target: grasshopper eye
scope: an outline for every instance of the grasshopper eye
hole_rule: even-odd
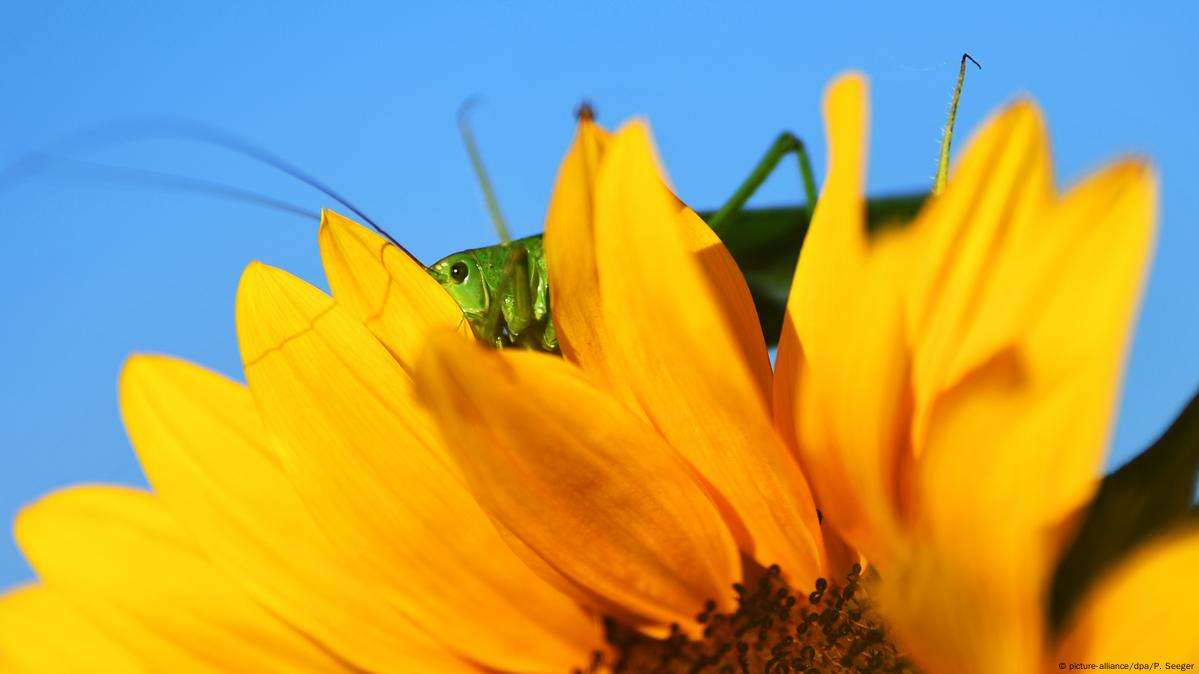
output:
[[[450,276],[455,282],[460,284],[465,281],[468,275],[468,268],[466,264],[462,262],[458,262],[453,265],[450,270]]]

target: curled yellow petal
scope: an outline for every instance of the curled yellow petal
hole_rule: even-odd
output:
[[[1039,407],[1026,424],[1029,442],[1012,436],[1009,447],[1024,461],[1025,487],[1043,499],[1040,518],[1053,522],[1084,505],[1096,489],[1095,477],[1101,472],[1114,427],[1120,385],[1152,252],[1157,212],[1157,181],[1153,170],[1142,161],[1128,160],[1112,165],[1070,190],[1048,214],[1053,233],[1046,232],[1045,249],[1032,247],[1047,260],[1028,283],[1024,297],[1030,298],[1020,317],[1026,328],[1017,343],[1038,388]],[[1032,444],[1055,449],[1051,452],[1034,452]],[[1012,272],[1012,287],[1019,282],[1019,272]]]
[[[913,376],[917,406],[914,436],[919,444],[932,400],[990,357],[1024,327],[1008,307],[1021,307],[1023,298],[1004,282],[1029,261],[1028,256],[1047,239],[1057,238],[1048,229],[1044,215],[1053,193],[1047,134],[1040,112],[1028,101],[1020,101],[992,119],[968,143],[949,181],[948,189],[929,203],[909,229],[919,253],[901,280],[905,291],[906,320],[914,350]]]
[[[384,601],[393,602],[437,639],[482,664],[501,670],[536,672],[562,671],[586,661],[598,638],[592,621],[572,602],[537,578],[505,545],[488,518],[467,491],[424,411],[418,407],[407,373],[365,327],[323,293],[284,272],[255,263],[246,270],[237,298],[238,330],[250,388],[266,429],[274,439],[285,472],[342,555],[342,562],[369,583]]]
[[[925,545],[935,549],[950,563],[972,569],[971,585],[960,589],[966,606],[986,605],[992,597],[1025,597],[1024,602],[1038,602],[1057,546],[1049,532],[1086,502],[1097,486],[1110,431],[1117,387],[1153,228],[1154,180],[1142,164],[1118,164],[1083,183],[1039,216],[1040,238],[1026,241],[1019,250],[1002,250],[996,254],[1022,260],[999,266],[1008,282],[1002,295],[994,293],[974,323],[1005,319],[1005,308],[1014,306],[1022,329],[993,344],[1002,348],[968,370],[957,382],[937,396],[927,418],[927,430],[917,470],[918,497],[913,524]],[[988,534],[966,547],[960,541],[984,529]],[[952,179],[944,196],[950,198],[959,184]]]
[[[430,668],[451,672],[478,671],[429,638],[394,606],[382,600],[359,576],[340,564],[333,543],[318,525],[286,476],[265,433],[248,388],[181,360],[156,356],[134,356],[121,374],[119,393],[125,425],[148,478],[162,502],[212,559],[243,585],[254,598],[345,659],[371,671],[407,671]]]
[[[596,607],[609,613],[609,606],[655,624],[691,623],[707,599],[726,609],[733,607],[731,587],[740,577],[739,552],[719,514],[690,467],[652,429],[616,400],[591,385],[577,369],[557,358],[520,352],[495,352],[467,342],[435,339],[417,372],[421,398],[434,409],[449,447],[458,460],[475,496],[491,516],[558,573],[600,600]]]

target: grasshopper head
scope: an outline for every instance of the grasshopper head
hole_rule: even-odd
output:
[[[465,314],[477,316],[484,314],[488,304],[488,298],[482,272],[478,262],[470,252],[462,252],[448,256],[430,266],[427,270],[439,284],[449,293]]]

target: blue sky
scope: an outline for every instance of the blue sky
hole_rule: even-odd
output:
[[[713,207],[728,196],[778,131],[788,128],[808,140],[823,171],[819,97],[830,76],[852,67],[871,75],[873,98],[870,186],[875,194],[929,185],[958,56],[968,50],[984,67],[969,74],[958,123],[963,137],[997,106],[1025,92],[1041,103],[1051,128],[1059,185],[1070,183],[1120,153],[1148,154],[1160,169],[1163,201],[1158,250],[1131,359],[1113,453],[1113,466],[1153,439],[1199,384],[1199,252],[1196,105],[1196,9],[1169,2],[882,3],[841,9],[795,2],[719,3],[691,2],[535,3],[277,3],[4,3],[5,58],[0,60],[0,167],[77,131],[133,118],[189,119],[228,129],[291,160],[349,195],[424,261],[495,240],[454,126],[455,109],[470,94],[484,98],[474,123],[505,210],[518,235],[539,230],[557,165],[573,130],[572,110],[583,97],[595,102],[601,121],[613,125],[633,114],[648,116],[678,193],[695,207]],[[0,520],[9,523],[22,505],[54,487],[80,482],[143,482],[122,429],[116,402],[116,374],[129,353],[165,351],[240,377],[232,310],[242,267],[257,258],[323,285],[312,222],[206,196],[114,187],[107,181],[60,171],[0,186],[6,222],[0,276],[3,328],[0,332]],[[229,153],[194,143],[158,139],[96,149],[86,159],[219,180],[317,209],[328,201],[273,172]],[[30,577],[8,534],[0,536],[0,587]],[[797,200],[797,179],[787,173],[769,184],[757,204]]]

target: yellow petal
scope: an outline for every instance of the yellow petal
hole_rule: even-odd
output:
[[[213,566],[149,492],[113,487],[79,487],[55,493],[23,511],[16,521],[16,539],[44,583],[56,591],[92,623],[124,647],[147,671],[194,672],[345,672],[351,670],[310,639],[252,601],[241,590],[234,579]]]
[[[595,254],[595,186],[600,164],[610,137],[607,131],[587,118],[581,118],[572,144],[560,166],[545,225],[545,252],[552,296],[554,323],[564,357],[582,367],[598,380],[612,386],[617,380],[609,370],[601,346],[610,342],[599,306],[601,301]]]
[[[874,593],[901,649],[922,671],[931,674],[956,674],[962,672],[980,672],[987,674],[1036,671],[1041,661],[1045,598],[1038,592],[1029,592],[1029,567],[1038,568],[1043,562],[1038,559],[1003,559],[1009,565],[1007,577],[988,575],[986,568],[943,553],[922,541],[916,541],[909,547],[893,554]],[[961,540],[961,547],[967,547],[992,534],[988,529],[986,533]]]
[[[846,333],[841,352],[831,359],[800,361],[799,382],[794,403],[799,461],[814,486],[825,524],[876,565],[885,565],[896,543],[897,519],[901,514],[903,494],[895,488],[903,485],[895,476],[907,474],[902,463],[905,449],[906,414],[910,408],[908,385],[908,359],[902,343],[897,304],[885,281],[869,281],[859,290],[854,301],[846,304],[836,319]],[[866,273],[872,277],[881,276],[873,271]]]
[[[1199,639],[1195,639],[1195,627],[1199,622],[1199,586],[1194,581],[1195,568],[1199,568],[1199,528],[1191,525],[1181,531],[1148,544],[1102,579],[1080,606],[1057,650],[1056,662],[1159,662],[1164,669],[1170,669],[1165,663],[1182,664],[1199,662]]]
[[[725,609],[735,608],[730,587],[740,578],[740,554],[717,510],[689,466],[653,430],[615,399],[593,387],[576,368],[558,358],[521,352],[496,352],[462,340],[434,339],[416,374],[421,397],[436,413],[448,445],[461,466],[473,493],[489,514],[558,573],[606,602],[595,608],[606,611],[611,606],[661,625],[692,622],[707,600],[715,600]]]
[[[829,171],[796,270],[779,347],[775,378],[775,409],[779,431],[794,438],[803,468],[810,478],[827,523],[875,564],[884,564],[892,546],[895,499],[892,486],[906,430],[908,363],[903,341],[899,297],[892,274],[905,253],[897,236],[874,242],[867,241],[863,196],[867,135],[867,85],[863,76],[850,74],[835,81],[825,95],[824,114],[829,140]]]
[[[822,571],[824,555],[813,503],[807,485],[771,425],[768,396],[755,354],[745,352],[735,324],[747,316],[726,310],[735,297],[748,298],[748,292],[712,287],[715,276],[692,252],[702,236],[694,231],[699,219],[680,214],[677,202],[665,186],[657,168],[646,127],[638,122],[625,127],[610,143],[602,164],[596,191],[595,244],[600,303],[605,332],[603,343],[589,344],[615,381],[609,388],[634,409],[638,409],[696,469],[711,486],[729,526],[742,546],[764,564],[778,563],[800,583],[808,583]],[[744,284],[727,273],[721,282]],[[586,359],[579,359],[583,368],[595,377]]]
[[[947,391],[939,395],[929,417],[927,443],[918,466],[920,502],[916,510],[917,545],[935,557],[942,574],[959,574],[952,592],[962,607],[924,612],[932,623],[976,626],[962,642],[961,653],[976,653],[999,634],[1026,663],[1040,647],[1037,635],[1024,626],[1037,621],[1055,554],[1054,528],[1094,491],[1102,462],[1124,352],[1152,232],[1155,187],[1151,172],[1139,164],[1124,162],[1086,181],[1040,217],[1040,238],[1004,255],[1021,256],[1023,267],[1010,263],[1000,267],[1010,305],[1018,305],[1021,331],[1009,340],[1013,343],[969,371]],[[945,195],[949,197],[959,183],[951,181]],[[947,652],[941,643],[928,647]],[[993,312],[1003,320],[1004,309]]]
[[[343,563],[361,573],[385,601],[393,602],[435,637],[483,665],[507,671],[538,672],[562,671],[586,662],[597,638],[591,621],[576,605],[541,581],[511,553],[461,481],[425,412],[417,406],[409,377],[377,340],[353,317],[324,294],[287,273],[255,263],[245,271],[237,300],[238,333],[250,388],[267,430],[274,438],[284,469],[309,507],[343,555]]]
[[[1062,411],[1044,400],[1022,400],[1028,407],[1016,407],[1012,393],[1022,386],[1024,371],[1016,354],[1008,350],[975,370],[939,400],[931,422],[928,446],[917,466],[909,551],[894,558],[884,571],[882,603],[918,663],[934,672],[984,671],[989,672],[1034,671],[1042,651],[1042,624],[1052,556],[1050,526],[1030,522],[1028,516],[1045,500],[1035,466],[1022,465],[1019,459],[1036,453],[1049,454],[1055,449],[1027,436],[1021,453],[1004,449],[1002,424],[1017,426],[1028,413],[1052,416]],[[1066,482],[1070,477],[1054,472],[1055,477]]]
[[[913,431],[914,450],[919,456],[935,398],[1000,351],[1026,329],[1020,310],[1028,301],[1011,286],[1014,277],[1035,264],[1037,248],[1058,237],[1046,227],[1045,214],[1052,192],[1047,136],[1042,118],[1033,103],[1021,101],[995,117],[970,141],[949,181],[948,189],[925,208],[910,228],[920,255],[903,277],[907,325],[914,351],[913,376],[916,407]]]
[[[319,236],[322,257],[333,295],[352,315],[369,328],[405,368],[411,368],[418,350],[424,343],[428,330],[458,328],[463,335],[469,335],[469,325],[452,299],[412,256],[371,231],[330,210],[324,210]]]
[[[135,356],[125,365],[118,388],[125,425],[148,478],[163,503],[216,563],[238,580],[259,602],[349,661],[373,672],[400,672],[434,668],[449,672],[477,671],[433,641],[350,570],[339,565],[336,551],[284,474],[278,458],[270,447],[247,388],[189,363],[165,357]]]
[[[1010,585],[1005,592],[1030,593],[1040,586],[1048,569],[1034,565],[1052,560],[1048,532],[1076,510],[1094,490],[1102,465],[1129,328],[1152,229],[1154,184],[1151,174],[1143,166],[1122,163],[1089,180],[1043,216],[1044,245],[1054,245],[1053,261],[1035,287],[1026,284],[1026,291],[1040,296],[1024,305],[1023,330],[1016,341],[978,367],[937,398],[929,419],[926,445],[919,464],[917,527],[929,536],[930,543],[962,563],[977,567],[984,585]],[[985,528],[989,534],[970,546],[961,546],[960,541]],[[1047,255],[1035,245],[1024,254],[1029,260]],[[1014,575],[1009,563],[1023,567]],[[957,186],[951,180],[946,196]]]
[[[53,591],[43,586],[32,585],[15,589],[0,597],[0,670],[9,674],[59,674],[65,672],[80,674],[138,674],[143,671],[126,651],[86,621]]]
[[[1024,285],[1029,301],[1020,317],[1026,329],[1018,342],[1020,351],[1045,400],[1032,402],[1039,407],[1010,439],[1008,446],[1024,463],[1025,487],[1042,497],[1041,518],[1050,522],[1064,518],[1090,499],[1102,468],[1116,415],[1120,383],[1151,254],[1157,208],[1156,179],[1151,169],[1141,162],[1126,161],[1111,166],[1070,191],[1049,215],[1053,230],[1046,238],[1045,264]],[[1021,278],[1013,272],[1011,285],[1014,293]],[[1054,450],[1035,452],[1035,446]]]
[[[1144,167],[1124,163],[1094,177],[1041,217],[1042,239],[1019,251],[1032,269],[1043,265],[1035,283],[1009,284],[1013,302],[1022,303],[1022,330],[1013,343],[974,369],[937,397],[929,417],[926,446],[919,462],[915,525],[919,538],[914,544],[936,559],[934,577],[957,576],[951,591],[960,607],[943,606],[923,612],[930,634],[959,625],[959,655],[975,657],[1001,634],[1012,659],[1002,662],[1030,661],[1040,649],[1039,635],[1027,626],[1038,621],[1056,549],[1052,536],[1055,526],[1093,492],[1101,467],[1128,329],[1152,229],[1154,182]],[[947,655],[943,639],[927,647]],[[949,197],[957,185],[951,180],[945,195]]]
[[[563,342],[563,355],[612,388],[622,383],[609,373],[601,345],[608,341],[600,307],[602,299],[595,256],[595,236],[596,186],[600,166],[611,135],[589,119],[582,118],[571,147],[561,165],[546,223],[546,251],[554,296],[555,323]],[[688,249],[696,256],[735,332],[739,345],[751,363],[763,395],[768,395],[770,370],[766,349],[755,308],[740,270],[718,238],[696,214],[681,203],[675,203],[681,214],[680,228]]]
[[[710,227],[691,209],[679,203],[679,230],[682,235],[685,247],[690,251],[700,266],[719,311],[732,331],[738,350],[748,365],[755,385],[764,399],[770,400],[772,375],[768,352],[756,308],[743,274],[730,253]]]

